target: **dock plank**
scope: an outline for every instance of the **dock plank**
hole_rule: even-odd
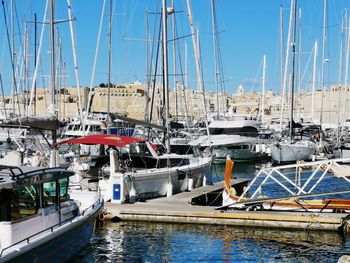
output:
[[[144,221],[176,223],[210,224],[215,225],[219,224],[249,227],[261,227],[308,230],[318,230],[337,231],[340,229],[349,232],[347,213],[323,213],[301,212],[275,211],[250,211],[232,210],[220,211],[211,206],[205,206],[191,205],[191,199],[200,195],[223,189],[223,181],[217,183],[192,190],[194,191],[180,193],[171,197],[164,197],[133,204],[117,204],[105,203],[105,207],[107,211],[106,219],[117,219],[121,220]],[[243,182],[235,180],[233,184]]]

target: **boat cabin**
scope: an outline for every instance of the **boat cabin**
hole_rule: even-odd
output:
[[[73,174],[61,168],[48,168],[44,169],[40,168],[25,167],[0,166],[0,249],[4,248],[39,232],[63,222],[73,217],[78,213],[78,206],[70,200],[68,193],[69,176]]]
[[[66,138],[77,137],[82,136],[88,134],[99,134],[103,133],[103,127],[104,125],[102,121],[96,120],[92,120],[88,119],[83,127],[80,121],[73,121],[67,124],[62,135],[62,138]]]
[[[37,213],[39,209],[55,205],[68,199],[68,176],[71,174],[64,171],[63,173],[61,169],[50,169],[30,171],[26,173],[20,168],[8,167],[4,166],[0,168],[0,221],[14,221]]]

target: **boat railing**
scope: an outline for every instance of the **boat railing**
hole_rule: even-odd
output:
[[[71,223],[81,216],[83,216],[85,215],[87,211],[94,210],[97,205],[101,204],[102,201],[100,196],[99,199],[93,204],[85,209],[81,212],[80,216],[75,217],[62,221],[52,226],[38,232],[15,243],[9,246],[2,249],[1,249],[0,253],[0,257],[3,255],[4,251],[5,251],[13,247],[22,243],[27,242],[27,244],[29,244],[31,239],[46,232],[51,232],[51,233],[58,227],[62,227],[60,226],[64,225],[68,223]]]
[[[2,171],[4,170],[8,170],[10,174],[13,179],[19,175],[20,175],[24,174],[23,170],[20,167],[14,166],[0,165],[0,173],[4,172]]]
[[[350,180],[343,171],[340,172],[336,170],[342,166],[338,163],[350,163],[350,158],[340,158],[338,159],[333,159],[310,162],[302,162],[294,164],[272,167],[261,169],[240,196],[237,202],[241,201],[248,195],[249,190],[254,193],[248,198],[252,199],[257,198],[262,191],[263,186],[267,184],[268,180],[271,180],[278,185],[292,196],[306,196],[311,194],[320,184],[327,174],[332,173],[337,177],[345,180],[350,186]],[[306,178],[301,178],[303,171],[308,171],[309,173]],[[294,174],[294,181],[289,175]],[[350,165],[349,167],[349,177],[350,175]],[[342,194],[346,192],[338,192]]]
[[[98,205],[102,203],[103,203],[103,199],[100,191],[99,189],[99,196],[97,201],[96,199],[96,202],[83,210],[81,213],[82,216],[86,215],[84,214],[91,210],[94,210],[97,204]]]
[[[14,166],[0,165],[0,174],[3,173],[5,173],[4,170],[8,170],[12,180],[24,179],[24,178],[33,176],[33,174],[42,174],[56,172],[60,172],[64,169],[58,167],[48,168],[44,168],[39,170],[35,170],[29,171],[24,172],[20,167]],[[68,177],[70,172],[67,172],[67,175]],[[5,174],[8,175],[8,173]]]

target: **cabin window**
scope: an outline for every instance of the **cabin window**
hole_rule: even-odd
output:
[[[18,199],[14,198],[11,202],[11,209],[13,214],[12,217],[14,220],[18,218],[22,218],[28,216],[30,216],[36,214],[37,210],[40,206],[40,186],[36,184],[37,185],[22,186],[18,187],[17,191],[18,195]],[[14,215],[16,214],[18,210],[18,215]],[[15,192],[13,196],[14,197],[15,197]]]
[[[60,202],[63,202],[68,200],[69,199],[68,196],[68,178],[63,178],[58,181],[59,183],[60,189],[59,187],[60,191]]]
[[[56,195],[57,197],[56,190],[56,181],[51,181],[53,182],[47,182],[43,184],[43,207],[46,207],[51,206],[56,204]]]
[[[95,125],[91,126],[91,131],[94,132],[100,132],[101,131],[101,127],[98,125]]]

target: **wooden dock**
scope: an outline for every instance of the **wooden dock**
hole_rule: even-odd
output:
[[[348,213],[325,213],[303,212],[267,211],[260,210],[256,211],[228,210],[217,210],[212,206],[205,206],[193,205],[192,201],[199,196],[205,196],[210,193],[219,193],[223,188],[223,182],[219,182],[214,184],[195,189],[190,192],[185,192],[177,194],[171,197],[164,197],[132,204],[112,204],[109,202],[105,202],[106,214],[106,219],[114,221],[126,220],[133,221],[145,221],[173,223],[183,223],[242,226],[247,227],[262,227],[287,229],[316,230],[335,231],[350,232]],[[244,182],[236,179],[234,183],[235,184]]]

